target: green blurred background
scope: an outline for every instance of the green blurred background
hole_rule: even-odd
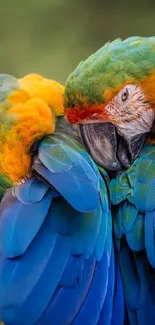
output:
[[[131,0],[129,1],[113,0],[19,0],[0,0],[0,72],[13,74],[19,77],[31,72],[36,72],[55,79],[60,82],[64,83],[68,75],[76,66],[81,60],[87,57],[108,41],[120,37],[124,38],[135,35],[147,36],[151,36],[155,34],[155,0]]]

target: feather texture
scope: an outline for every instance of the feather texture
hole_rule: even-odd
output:
[[[153,145],[148,145],[148,144],[143,147],[139,156],[130,168],[115,179],[111,181],[111,191],[113,207],[114,227],[115,236],[120,259],[121,271],[124,289],[126,303],[126,307],[128,312],[129,324],[134,325],[147,325],[148,323],[152,325],[155,323],[155,305],[154,301],[155,293],[154,289],[155,273],[154,269],[155,267],[155,229],[154,225],[155,221],[155,202],[154,198],[155,180],[155,149]]]
[[[138,84],[142,81],[150,77],[149,81],[146,86],[150,91],[154,98],[154,94],[152,91],[155,81],[155,76],[154,72],[155,66],[155,37],[131,37],[125,40],[117,39],[112,42],[107,43],[95,53],[90,56],[86,60],[81,62],[75,70],[68,77],[65,88],[64,99],[65,107],[75,109],[71,106],[74,102],[75,107],[83,106],[98,105],[109,101],[126,83]]]
[[[59,122],[55,133],[42,141],[35,156],[32,169],[33,177],[25,183],[9,190],[4,197],[1,205],[0,234],[0,307],[1,319],[8,325],[66,325],[70,324],[79,325],[85,324],[94,325],[99,324],[108,325],[113,324],[118,308],[121,315],[119,319],[119,325],[123,325],[123,302],[120,306],[119,301],[123,301],[123,295],[117,260],[114,251],[112,240],[112,229],[111,214],[108,195],[108,184],[104,180],[93,161],[81,145],[76,130],[72,127],[62,118]]]

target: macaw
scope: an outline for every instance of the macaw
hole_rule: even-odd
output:
[[[0,190],[1,197],[0,210],[0,318],[7,325],[123,325],[124,317],[124,299],[118,259],[115,253],[112,236],[112,223],[109,192],[109,181],[106,173],[102,168],[101,172],[82,144],[77,127],[68,123],[64,116],[63,97],[64,87],[54,81],[48,79],[32,74],[18,80],[10,75],[0,75]]]
[[[119,258],[126,310],[125,324],[138,325],[155,325],[155,121],[154,117],[155,111],[155,37],[131,37],[123,41],[119,39],[107,44],[80,64],[68,78],[65,89],[64,98],[64,104],[66,111],[66,116],[70,123],[77,125],[84,145],[97,165],[106,170],[110,179],[110,188],[112,208],[112,215],[115,241]]]

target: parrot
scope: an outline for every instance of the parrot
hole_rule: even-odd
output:
[[[110,194],[110,183],[107,173],[103,168],[99,169],[96,163],[83,145],[78,127],[68,122],[65,116],[63,100],[64,92],[64,87],[55,81],[36,74],[30,74],[20,79],[1,73],[0,78],[0,221],[0,319],[6,325],[124,325],[124,297],[119,262],[113,240]]]
[[[77,126],[84,146],[98,166],[99,170],[103,168],[107,172],[110,183],[110,196],[114,242],[119,260],[125,305],[124,325],[155,325],[155,319],[155,36],[147,37],[133,36],[124,40],[118,39],[107,43],[100,49],[78,65],[76,69],[70,74],[67,80],[64,93],[64,105],[67,119],[72,124]]]

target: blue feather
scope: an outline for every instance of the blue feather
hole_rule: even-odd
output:
[[[115,262],[116,270],[115,277],[116,275],[115,282],[115,290],[114,303],[113,307],[111,323],[110,325],[116,325],[121,324],[123,325],[124,323],[124,296],[123,292],[122,281],[121,277],[119,263],[118,258],[116,255]]]
[[[99,194],[97,186],[97,183],[93,182],[92,184],[86,176],[84,179],[79,178],[81,177],[82,170],[79,166],[75,166],[73,171],[64,171],[61,173],[56,174],[52,173],[46,168],[42,165],[37,163],[34,163],[34,170],[52,185],[75,209],[80,211],[83,212],[87,212],[93,210],[98,207],[99,203]],[[82,194],[86,192],[86,196]]]
[[[13,188],[13,193],[15,197],[17,197],[18,200],[23,203],[28,204],[36,203],[42,200],[49,187],[44,183],[37,179],[33,177],[24,184],[22,184]]]
[[[113,309],[114,297],[115,278],[115,272],[114,257],[114,253],[112,252],[110,263],[109,272],[108,285],[106,294],[102,309],[100,315],[97,325],[111,325],[111,321]],[[120,323],[120,325],[122,324],[124,323]]]
[[[82,278],[83,276],[85,261],[83,257],[83,255],[76,256],[74,255],[70,255],[70,257],[65,268],[62,276],[59,282],[59,287],[74,288],[75,288],[79,287],[79,283],[81,285]]]
[[[155,250],[155,193],[155,146],[153,146],[146,144],[141,151],[138,157],[130,168],[126,171],[122,172],[121,177],[119,174],[111,183],[112,202],[116,206],[112,208],[113,212],[115,236],[117,240],[117,247],[120,260],[122,278],[127,312],[129,320],[127,320],[127,324],[136,325],[140,325],[155,324],[155,293],[154,286]]]
[[[108,261],[107,257],[104,253],[99,263],[97,264],[92,283],[91,287],[87,295],[87,298],[81,308],[78,314],[72,324],[75,325],[83,325],[87,324],[92,325],[97,324],[97,323],[99,319],[102,306],[104,302],[107,290],[108,284],[108,278],[109,274],[108,269]],[[94,301],[94,297],[96,297],[96,301]]]
[[[18,256],[24,253],[27,249],[31,242],[38,232],[48,212],[51,203],[52,197],[52,193],[47,193],[43,199],[39,202],[29,205],[25,205],[20,202],[15,198],[11,195],[11,190],[6,193],[6,195],[1,203],[0,212],[1,216],[0,221],[0,249],[4,256],[9,258]]]
[[[35,158],[32,170],[34,175],[32,179],[8,192],[4,198],[1,206],[0,233],[0,246],[1,250],[0,261],[0,308],[2,319],[7,325],[71,325],[96,325],[99,320],[101,311],[107,304],[107,320],[112,317],[115,293],[115,269],[112,240],[112,224],[109,200],[108,177],[102,173],[102,178],[97,167],[88,154],[83,148],[75,131],[64,119],[60,119],[56,132],[42,141],[39,147],[39,153]]]
[[[44,313],[37,324],[38,325],[46,324],[47,325],[55,324],[60,325],[65,325],[72,324],[73,319],[75,318],[79,311],[81,306],[84,302],[87,297],[88,292],[91,285],[94,274],[95,269],[96,265],[95,260],[93,257],[86,261],[84,263],[84,267],[80,284],[75,289],[75,286],[72,290],[69,288],[64,288],[62,287],[59,293],[56,297],[53,297]]]
[[[149,261],[153,268],[154,267],[155,269],[155,233],[154,229],[155,221],[155,210],[151,212],[147,212],[145,215],[145,242],[146,250]]]

